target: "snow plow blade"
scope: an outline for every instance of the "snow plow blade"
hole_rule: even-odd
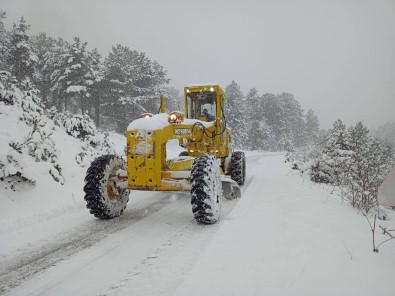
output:
[[[223,177],[221,181],[222,181],[223,196],[227,199],[232,200],[232,199],[236,199],[241,197],[241,190],[239,185],[235,181],[228,177]]]

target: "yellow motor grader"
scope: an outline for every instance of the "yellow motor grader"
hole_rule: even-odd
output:
[[[104,155],[93,161],[86,174],[84,190],[87,207],[95,217],[103,219],[113,218],[120,215],[126,207],[129,197],[129,190],[172,191],[190,191],[191,197],[192,211],[197,222],[205,224],[212,224],[219,220],[222,197],[229,199],[237,198],[241,196],[240,186],[244,184],[246,171],[245,154],[240,151],[233,152],[231,146],[232,136],[230,130],[227,126],[224,108],[226,96],[222,88],[217,85],[199,85],[184,87],[185,110],[183,113],[178,111],[168,114],[164,112],[164,97],[161,98],[160,113],[155,115],[148,113],[143,114],[128,126],[127,135],[127,149],[126,162],[120,157],[113,155]],[[178,140],[180,146],[185,149],[178,157],[171,159],[167,158],[166,144],[173,139]]]

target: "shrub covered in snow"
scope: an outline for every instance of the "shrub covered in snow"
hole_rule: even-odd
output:
[[[103,155],[111,154],[115,154],[114,145],[109,138],[109,132],[103,132],[105,133],[100,133],[95,136],[89,136],[85,138],[87,139],[82,140],[81,147],[81,152],[77,154],[75,158],[77,163],[82,167],[86,167],[96,158]]]
[[[395,156],[392,147],[386,142],[380,139],[374,139],[369,135],[369,131],[360,121],[355,125],[348,128],[338,119],[334,124],[328,135],[323,142],[307,152],[300,154],[294,153],[287,158],[293,163],[298,163],[299,167],[302,172],[308,172],[312,181],[316,183],[325,183],[333,185],[340,189],[342,195],[352,206],[367,212],[371,208],[377,205],[377,196],[378,188],[395,163]]]
[[[84,139],[88,136],[92,136],[96,134],[96,127],[92,119],[86,114],[82,115],[76,114],[66,118],[63,124],[68,134],[76,138]]]
[[[54,127],[53,121],[44,115],[44,107],[38,94],[39,93],[29,79],[26,79],[20,83],[7,83],[7,88],[3,89],[9,96],[13,105],[19,110],[19,119],[25,123],[29,129],[28,133],[24,140],[19,143],[12,141],[9,144],[11,148],[5,155],[1,156],[0,165],[1,170],[0,175],[0,179],[3,181],[7,180],[11,185],[11,189],[15,190],[15,184],[22,182],[35,183],[33,178],[26,176],[24,168],[26,168],[25,162],[45,162],[49,173],[54,180],[62,184],[65,182],[61,172],[61,167],[58,162],[58,153],[52,135]]]
[[[7,105],[14,105],[16,96],[22,96],[22,92],[16,87],[17,81],[9,72],[5,71],[0,71],[0,102],[4,102]]]
[[[51,136],[53,132],[53,123],[45,118],[37,118],[37,117],[33,119],[33,127],[25,141],[25,144],[28,150],[28,154],[33,157],[34,157],[36,162],[44,161],[51,164],[49,172],[54,179],[56,181],[64,185],[64,179],[61,172],[61,167],[58,162],[58,154],[59,154],[54,141]]]
[[[0,180],[9,183],[10,188],[14,190],[16,189],[15,185],[21,182],[26,182],[34,186],[35,180],[25,175],[24,169],[25,165],[23,155],[23,144],[15,142],[10,142],[9,144],[10,148],[8,152],[0,157]]]

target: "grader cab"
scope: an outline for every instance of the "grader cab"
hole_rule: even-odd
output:
[[[94,216],[104,219],[113,218],[120,215],[126,207],[129,197],[129,190],[172,191],[190,191],[191,197],[192,211],[196,220],[202,224],[213,224],[219,219],[222,197],[229,199],[241,197],[240,187],[245,183],[245,158],[244,153],[239,151],[233,152],[231,146],[232,137],[230,130],[227,126],[224,108],[226,97],[221,87],[217,85],[201,85],[184,87],[185,112],[176,111],[169,114],[164,113],[164,99],[161,100],[161,113],[154,115],[147,112],[129,125],[127,132],[127,162],[115,155],[107,155],[97,158],[91,165],[87,172],[84,189],[87,207]],[[167,142],[173,139],[178,140],[179,145],[185,149],[178,158],[168,159],[167,154]]]

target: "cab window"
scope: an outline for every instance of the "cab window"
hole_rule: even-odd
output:
[[[198,93],[191,93],[187,94],[187,103],[188,111],[187,109],[188,118],[192,119],[196,119],[204,121],[215,121],[216,110],[215,97],[215,93],[211,92],[200,92]]]

